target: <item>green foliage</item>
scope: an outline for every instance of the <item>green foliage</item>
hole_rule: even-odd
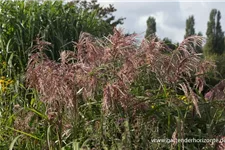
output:
[[[190,17],[186,20],[186,30],[185,28],[186,32],[184,38],[188,38],[187,37],[197,34],[195,32],[195,27],[194,29],[195,22],[193,14],[192,16],[188,16]]]
[[[188,16],[190,17],[186,20],[186,27],[185,31],[186,30],[185,34],[184,39],[190,36],[192,36],[196,35],[194,26],[195,26],[195,20],[193,14],[192,16]],[[203,52],[202,49],[202,43],[199,45],[193,45],[195,48],[197,53],[201,53]],[[202,36],[202,34],[200,31],[197,35],[198,36]]]
[[[210,15],[208,23],[208,26],[206,34],[207,36],[207,40],[203,50],[204,56],[206,59],[210,59],[214,61],[216,65],[216,69],[215,71],[210,73],[207,80],[209,85],[212,86],[216,85],[220,80],[225,78],[224,73],[224,55],[225,45],[224,40],[225,40],[224,36],[224,32],[222,31],[221,22],[220,24],[221,15],[220,11],[215,9],[212,9]]]
[[[145,38],[148,38],[155,35],[156,31],[156,23],[155,18],[150,16],[147,20],[147,30],[146,31]]]
[[[206,35],[207,35],[207,40],[206,44],[204,48],[205,53],[208,55],[215,54],[219,54],[219,55],[223,53],[224,51],[224,32],[222,31],[221,22],[220,24],[221,15],[220,11],[215,9],[212,9],[210,15],[209,19],[208,24]]]
[[[170,49],[175,50],[178,46],[180,44],[174,44],[171,39],[170,39],[166,37],[166,38],[163,39],[164,42]]]
[[[94,1],[89,3],[85,3],[84,1],[78,2],[69,2],[65,3],[62,1],[45,1],[41,2],[37,1],[29,1],[21,0],[17,1],[1,1],[0,4],[1,13],[0,14],[0,21],[1,31],[0,35],[1,39],[1,53],[12,53],[20,58],[19,60],[13,59],[13,63],[16,67],[16,71],[20,72],[25,66],[27,62],[28,58],[28,53],[32,52],[33,45],[38,43],[35,43],[36,37],[40,37],[55,46],[51,48],[51,52],[47,52],[52,59],[57,60],[59,57],[59,52],[66,49],[73,50],[73,45],[71,41],[77,42],[82,31],[83,32],[88,32],[97,37],[105,36],[112,32],[113,28],[117,25],[122,23],[123,18],[116,20],[112,13],[117,10],[111,5],[105,8],[102,7]],[[5,57],[6,61],[10,58]],[[3,50],[7,47],[7,51]]]
[[[172,51],[165,48],[161,41],[143,41],[142,45],[137,46],[132,35],[124,35],[115,29],[114,35],[106,37],[93,43],[97,38],[110,33],[113,27],[122,20],[113,21],[111,14],[115,9],[110,6],[110,10],[101,8],[96,2],[74,2],[68,3],[44,1],[41,5],[36,1],[1,1],[1,20],[0,47],[1,51],[0,60],[0,149],[34,149],[40,150],[47,149],[51,150],[56,149],[68,150],[73,149],[171,149],[191,149],[195,150],[204,149],[216,149],[218,143],[179,143],[153,142],[152,139],[175,139],[188,138],[205,139],[218,138],[225,135],[224,125],[225,121],[224,102],[218,101],[207,102],[194,86],[187,86],[194,84],[189,78],[200,77],[204,71],[197,75],[199,69],[207,69],[201,65],[202,60],[194,51],[192,41],[202,41],[200,37],[195,37],[185,40]],[[60,50],[72,50],[74,45],[69,42],[78,41],[76,45],[76,52],[69,52],[61,53],[60,62],[57,60]],[[34,52],[35,50],[51,50],[45,59],[41,59],[42,54]],[[25,72],[30,71],[32,80],[25,83]],[[182,91],[180,85],[185,82],[187,83],[186,88],[191,88]],[[66,94],[62,97],[51,95],[53,92]],[[166,45],[170,47],[172,43],[170,39],[165,38]],[[74,100],[73,106],[67,105],[70,97]],[[94,35],[84,34],[79,35],[81,31],[87,31]],[[196,115],[196,102],[201,115]],[[109,101],[108,112],[103,105]],[[34,81],[36,89],[31,89],[32,81]],[[55,97],[51,103],[47,102],[51,96]],[[70,88],[75,92],[75,96],[70,94]],[[109,18],[105,20],[101,16],[107,16],[108,13]],[[222,56],[216,60],[223,62]],[[36,59],[34,58],[35,54],[41,54]],[[42,38],[35,40],[37,34]],[[31,62],[27,63],[29,54]],[[45,41],[51,41],[51,45]],[[197,96],[198,102],[194,101]],[[91,91],[93,95],[88,96]],[[46,98],[42,99],[44,94]],[[42,70],[41,74],[38,70]]]
[[[201,43],[201,46],[197,46],[196,49],[197,53],[203,53],[203,43]],[[197,36],[199,36],[203,37],[203,34],[200,32],[198,32]]]
[[[224,68],[225,59],[224,61],[225,54],[219,55],[213,54],[215,55],[211,55],[210,57],[207,57],[207,59],[212,59],[213,62],[214,60],[216,67],[216,72],[214,72],[214,78],[217,79],[217,83],[218,82],[223,79],[225,78],[225,66]]]
[[[111,5],[108,7],[102,7],[95,1],[86,3],[82,2],[70,2],[66,3],[62,1],[31,1],[20,0],[16,1],[1,1],[0,4],[0,53],[1,51],[0,60],[0,96],[0,149],[24,149],[44,149],[49,146],[42,140],[51,133],[55,141],[60,138],[56,127],[50,128],[48,117],[46,115],[46,109],[45,104],[41,103],[36,92],[25,86],[24,75],[28,59],[33,52],[38,48],[33,45],[40,44],[36,38],[38,37],[50,42],[43,42],[51,47],[51,51],[45,51],[51,59],[58,60],[60,51],[67,49],[73,50],[74,46],[71,42],[77,42],[81,33],[86,31],[98,37],[105,36],[112,32],[115,26],[122,23],[123,18],[116,19],[112,14],[116,9]],[[16,134],[24,136],[13,136]]]
[[[89,11],[96,11],[97,9],[97,15],[98,17],[103,19],[104,17],[104,20],[111,26],[107,26],[112,30],[113,30],[113,28],[119,24],[123,24],[123,20],[126,18],[120,18],[116,20],[115,21],[115,16],[114,16],[111,14],[117,10],[113,7],[112,3],[111,5],[110,3],[108,7],[103,7],[99,5],[101,4],[97,3],[97,0],[92,0],[91,2],[83,1],[78,0],[79,3],[80,1],[80,4],[81,8],[82,8]]]

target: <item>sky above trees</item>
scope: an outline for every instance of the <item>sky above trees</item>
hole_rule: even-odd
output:
[[[161,2],[163,1],[156,2],[149,0],[137,2],[131,0],[124,2],[117,0],[98,0],[103,5],[113,4],[117,11],[113,14],[117,17],[126,17],[126,19],[121,27],[124,28],[125,32],[133,33],[134,32],[141,34],[141,37],[144,37],[147,26],[146,22],[149,16],[152,16],[156,18],[156,26],[157,30],[156,34],[161,38],[168,37],[175,42],[179,42],[183,40],[185,32],[185,26],[186,20],[189,16],[194,15],[195,21],[195,30],[198,32],[202,32],[204,37],[205,35],[206,37],[207,23],[209,20],[210,11],[214,8],[220,10],[221,14],[221,25],[224,32],[225,30],[225,2],[219,1],[215,2],[211,1],[204,1],[204,0],[196,2],[192,2],[189,0],[177,2],[171,1],[165,2],[167,1]]]

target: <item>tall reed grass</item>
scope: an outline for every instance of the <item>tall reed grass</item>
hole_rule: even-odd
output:
[[[223,143],[164,143],[151,142],[155,139],[176,139],[194,138],[198,139],[223,138],[225,133],[224,102],[215,100],[211,101],[206,101],[201,93],[205,88],[207,73],[215,67],[213,63],[205,60],[197,53],[193,45],[201,45],[203,37],[194,36],[186,39],[173,51],[160,40],[151,39],[142,41],[139,45],[134,34],[128,36],[123,34],[122,30],[116,29],[109,36],[110,30],[106,30],[109,24],[96,18],[97,11],[89,12],[76,7],[75,2],[64,4],[58,1],[53,2],[47,1],[40,4],[36,1],[20,1],[12,2],[3,0],[0,4],[1,9],[0,18],[2,20],[0,38],[0,95],[0,149],[50,149],[138,149],[224,149]]]

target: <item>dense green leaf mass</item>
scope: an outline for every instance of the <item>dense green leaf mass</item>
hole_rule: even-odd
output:
[[[123,18],[117,19],[111,14],[117,10],[111,5],[108,7],[103,7],[99,5],[96,1],[89,2],[81,1],[72,1],[66,3],[62,1],[30,1],[20,0],[18,1],[0,1],[0,8],[1,11],[0,16],[0,36],[1,52],[6,55],[6,53],[12,52],[20,58],[21,62],[14,60],[14,62],[17,67],[18,71],[25,65],[28,59],[28,53],[30,53],[37,37],[41,38],[43,40],[50,42],[53,46],[48,54],[53,59],[58,60],[60,51],[65,50],[74,50],[72,41],[77,42],[81,32],[87,32],[97,37],[105,36],[112,32],[114,27],[118,25],[123,23]],[[10,41],[10,45],[8,48],[8,52],[4,51],[3,47],[7,47]],[[8,57],[5,57],[6,61],[8,60]],[[20,63],[23,66],[19,66]]]
[[[224,51],[224,32],[222,31],[221,22],[220,24],[221,15],[220,11],[213,8],[210,14],[209,19],[207,26],[208,25],[206,34],[207,36],[207,42],[204,49],[206,54],[219,54],[219,55],[223,53]]]
[[[193,14],[192,16],[188,16],[190,17],[186,20],[186,27],[185,31],[186,31],[184,38],[186,38],[190,36],[195,35],[195,27],[194,29],[195,21]]]
[[[156,33],[156,23],[155,18],[150,16],[147,21],[147,28],[145,38],[149,38],[150,36],[154,36]]]

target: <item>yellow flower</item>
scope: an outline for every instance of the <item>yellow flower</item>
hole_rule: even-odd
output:
[[[0,80],[0,90],[3,92],[5,92],[9,86],[13,83],[13,80],[9,79],[6,79],[3,75]]]
[[[13,80],[9,80],[9,84],[12,84],[14,81]]]
[[[151,108],[154,109],[155,107],[155,105],[151,105]]]
[[[6,88],[5,88],[4,84],[0,84],[0,90],[3,92],[5,92]]]
[[[186,104],[188,104],[188,98],[184,95],[176,95],[179,100],[181,100]]]
[[[187,107],[190,109],[192,109],[194,107],[191,105]]]
[[[182,96],[181,99],[182,100],[186,101],[187,99],[187,97],[186,96]]]

